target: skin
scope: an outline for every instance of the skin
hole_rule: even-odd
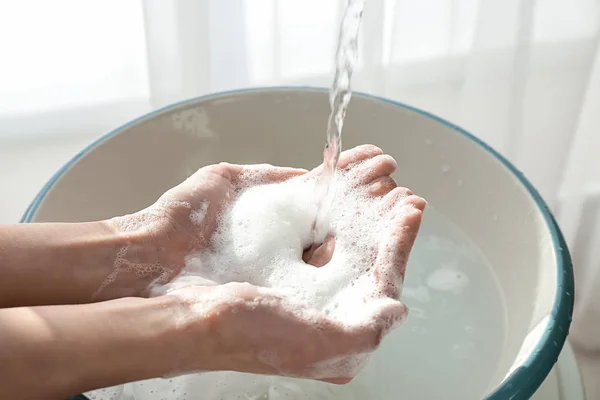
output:
[[[396,162],[377,147],[366,145],[342,153],[338,168],[353,170],[355,185],[366,185],[394,220],[393,228],[378,249],[374,265],[373,296],[378,305],[363,321],[351,326],[343,325],[309,309],[300,314],[292,311],[290,300],[271,290],[242,283],[207,286],[193,285],[150,297],[149,286],[167,285],[184,267],[186,254],[210,245],[219,212],[229,205],[237,187],[254,167],[226,164],[204,167],[182,183],[168,191],[152,206],[137,213],[104,221],[72,224],[32,224],[3,226],[0,233],[0,357],[5,367],[0,374],[0,398],[41,399],[63,399],[76,393],[132,381],[196,371],[223,370],[313,378],[335,383],[348,383],[356,371],[338,376],[314,368],[315,363],[335,358],[342,364],[356,354],[374,352],[386,333],[406,318],[407,310],[398,300],[407,260],[418,231],[425,202],[405,188],[398,188],[390,176],[397,168]],[[319,176],[322,166],[310,171],[289,168],[270,167],[261,169],[260,178],[263,182],[276,182],[300,176],[312,179]],[[335,250],[335,237],[329,236],[322,245],[305,251],[303,259],[317,268],[326,265]],[[190,215],[207,204],[208,208],[200,226],[191,223]],[[265,354],[279,354],[275,364]]]

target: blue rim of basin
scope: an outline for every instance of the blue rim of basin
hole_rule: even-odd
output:
[[[424,111],[392,100],[355,91],[355,96],[378,100],[408,110],[435,121],[449,128],[475,143],[498,160],[522,183],[536,203],[545,220],[546,225],[551,234],[557,266],[557,291],[546,329],[533,350],[522,364],[511,373],[486,399],[491,400],[515,400],[528,399],[534,394],[545,379],[556,362],[566,340],[571,322],[574,300],[574,281],[571,257],[566,242],[554,217],[539,193],[521,172],[505,158],[486,143],[459,127],[443,119]],[[166,111],[189,104],[231,95],[265,91],[281,91],[328,92],[327,88],[287,86],[283,87],[265,87],[242,89],[216,93],[198,97],[169,105],[133,120],[115,129],[96,140],[76,155],[53,175],[30,204],[20,221],[26,223],[31,222],[42,201],[53,186],[75,163],[102,142],[132,126]],[[78,395],[68,400],[88,400],[84,395]]]

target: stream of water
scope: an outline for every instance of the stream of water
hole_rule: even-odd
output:
[[[328,217],[331,204],[334,195],[335,173],[342,147],[342,132],[345,115],[352,96],[351,81],[352,75],[358,59],[358,40],[364,4],[364,0],[349,0],[347,7],[340,26],[335,62],[335,72],[333,82],[329,92],[330,112],[326,133],[326,142],[323,157],[323,173],[315,188],[317,199],[318,210],[316,220],[313,226],[313,244],[318,245],[324,240],[329,228]]]

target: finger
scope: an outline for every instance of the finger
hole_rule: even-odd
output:
[[[410,189],[403,187],[396,187],[389,192],[385,195],[381,206],[385,209],[389,209],[395,206],[403,198],[413,195],[413,193]]]
[[[304,252],[303,256],[303,260],[308,264],[312,265],[316,267],[321,267],[325,265],[331,261],[335,247],[335,238],[329,234],[325,239],[322,245],[318,246],[312,246]]]
[[[392,226],[387,238],[380,247],[375,269],[375,275],[379,288],[383,294],[391,298],[395,299],[399,298],[401,287],[405,274],[405,270],[409,255],[415,240],[421,223],[423,210],[425,206],[425,201],[417,196],[413,195],[401,200],[398,209],[398,213],[392,222]]]
[[[389,333],[393,329],[403,323],[407,319],[408,313],[408,309],[406,305],[395,299],[387,298],[382,298],[371,302],[371,307],[373,324],[381,329],[379,344],[383,337]]]
[[[398,186],[395,181],[392,177],[388,176],[384,176],[377,179],[372,182],[369,188],[369,193],[374,196],[381,196],[385,195]]]
[[[419,196],[413,195],[409,195],[403,199],[403,202],[404,206],[409,206],[411,205],[422,212],[425,208],[427,204],[427,203],[424,199]]]
[[[352,174],[357,177],[356,183],[361,184],[368,184],[379,178],[392,175],[391,174],[397,170],[397,162],[389,155],[385,154],[383,155],[379,155],[358,164],[353,168],[351,167]]]
[[[383,154],[383,150],[378,147],[373,145],[368,144],[366,145],[361,145],[343,152],[340,155],[338,164],[338,168],[342,169],[346,169],[351,165]]]
[[[341,152],[337,167],[339,169],[347,169],[351,165],[384,153],[381,149],[373,145],[361,145],[354,148]],[[321,174],[323,170],[323,164],[322,164],[310,171],[308,177],[313,178]]]

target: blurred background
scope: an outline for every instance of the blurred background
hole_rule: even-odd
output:
[[[0,223],[16,222],[44,183],[63,163],[94,139],[122,123],[163,105],[211,92],[255,86],[284,85],[330,85],[339,22],[345,7],[345,0],[19,0],[0,3]],[[558,219],[570,245],[575,264],[577,289],[576,308],[571,338],[583,370],[590,399],[600,397],[600,238],[600,0],[367,0],[360,39],[360,64],[354,80],[354,89],[392,98],[441,116],[479,136],[511,160],[535,184]]]

